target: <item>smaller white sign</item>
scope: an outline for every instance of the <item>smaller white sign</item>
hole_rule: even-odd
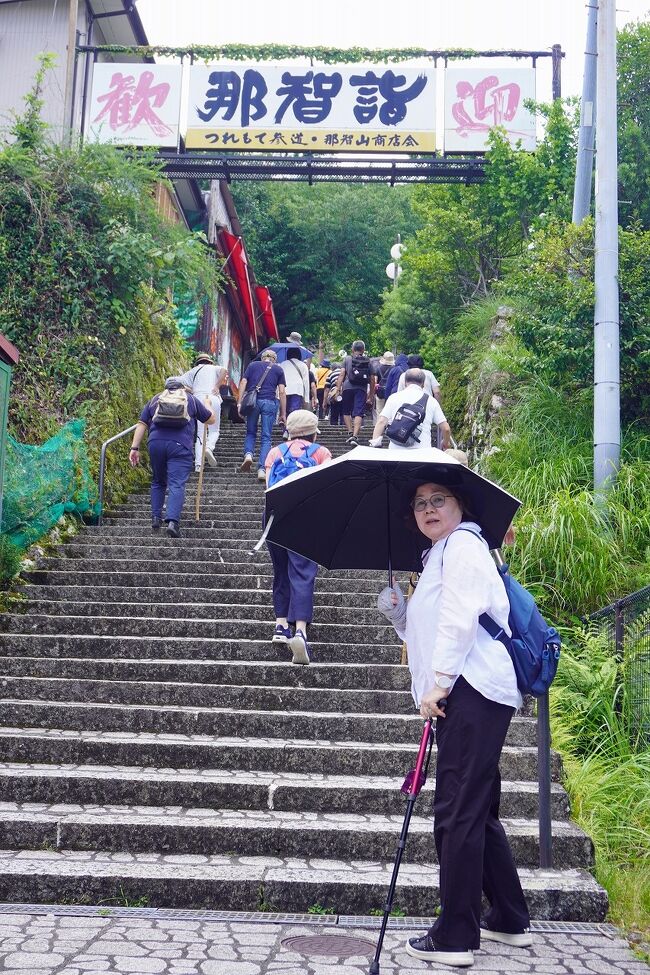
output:
[[[445,73],[445,127],[444,152],[484,152],[488,146],[488,137],[490,130],[497,126],[505,130],[510,144],[514,146],[520,143],[523,149],[533,151],[536,145],[536,117],[525,107],[524,102],[529,99],[535,100],[535,68],[486,67],[488,68],[468,68],[458,67],[448,68]]]
[[[93,71],[92,94],[89,111],[88,136],[91,141],[124,145],[174,147],[178,144],[181,95],[182,65],[95,63]]]

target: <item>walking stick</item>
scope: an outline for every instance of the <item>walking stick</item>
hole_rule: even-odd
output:
[[[195,505],[195,519],[197,523],[200,518],[200,509],[201,495],[204,471],[206,446],[207,440],[207,424],[203,423],[203,433],[201,457],[199,476],[196,494]]]
[[[426,781],[427,777],[433,742],[435,736],[433,719],[429,718],[425,721],[415,767],[407,775],[401,788],[402,792],[407,795],[407,807],[398,843],[396,856],[386,902],[379,936],[374,958],[369,969],[369,975],[380,975],[380,967],[379,962],[389,916],[392,908],[398,875],[404,850],[415,801]]]

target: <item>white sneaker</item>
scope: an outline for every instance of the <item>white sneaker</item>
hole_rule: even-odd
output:
[[[252,454],[246,453],[243,461],[240,467],[240,472],[245,473],[250,472],[252,466],[253,460]]]
[[[211,449],[206,448],[205,453],[205,458],[210,467],[215,468],[217,467],[217,461]]]
[[[407,953],[413,957],[425,961],[453,967],[471,967],[474,962],[474,956],[471,950],[462,951],[462,950],[449,951],[437,948],[428,933],[421,937],[414,937],[407,940],[406,947]]]
[[[292,664],[309,665],[311,657],[310,649],[303,631],[298,629],[293,637],[288,642],[289,646],[292,651]]]
[[[266,474],[264,469],[259,467],[258,471],[257,476],[258,481],[266,483]]]
[[[488,928],[482,921],[480,930],[481,940],[487,940],[497,942],[511,946],[524,948],[532,946],[533,938],[529,928],[517,933],[512,933],[496,931]]]

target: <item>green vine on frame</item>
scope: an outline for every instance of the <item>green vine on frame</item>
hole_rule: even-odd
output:
[[[219,46],[193,45],[182,47],[152,45],[144,46],[112,45],[98,45],[95,50],[107,53],[148,57],[157,56],[188,58],[207,62],[224,61],[276,61],[306,57],[323,64],[399,62],[417,59],[436,59],[466,60],[493,52],[480,52],[470,49],[450,49],[443,51],[431,51],[421,48],[378,49],[358,48],[345,49],[322,47],[305,47],[297,45],[282,45],[272,44],[255,46],[239,44],[230,44]],[[531,57],[528,52],[502,52],[516,58]]]

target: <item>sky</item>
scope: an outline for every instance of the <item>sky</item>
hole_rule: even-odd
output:
[[[137,0],[137,7],[151,43],[177,46],[193,43],[211,44],[234,43],[277,43],[338,47],[423,47],[429,49],[456,47],[479,49],[549,49],[558,42],[567,53],[562,68],[563,95],[580,95],[587,14],[584,0],[416,0],[246,0]],[[617,21],[619,28],[629,22],[650,17],[650,0],[618,0]],[[541,102],[551,99],[550,58],[538,63],[537,97]]]

